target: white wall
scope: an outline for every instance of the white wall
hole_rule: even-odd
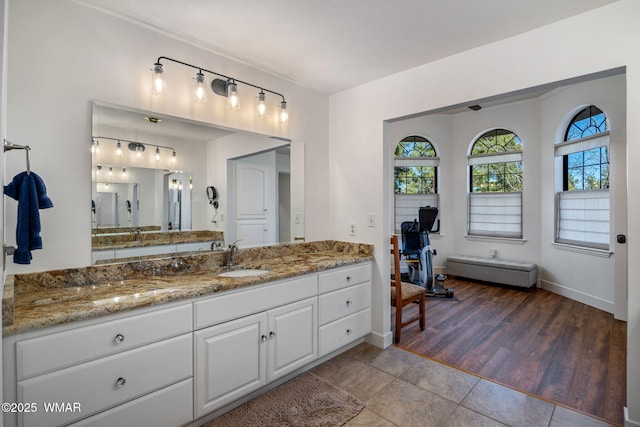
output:
[[[314,161],[308,161],[306,187],[318,189],[305,203],[308,239],[327,239],[330,230],[327,221],[329,201],[328,180],[328,97],[267,73],[261,72],[226,58],[68,0],[10,0],[7,98],[7,135],[15,143],[32,145],[32,168],[44,179],[55,208],[41,212],[43,250],[34,252],[33,264],[27,266],[9,265],[10,272],[41,271],[58,268],[90,265],[90,215],[87,207],[91,192],[90,174],[91,100],[97,100],[248,131],[285,137],[305,144],[306,156]],[[191,96],[193,70],[173,63],[165,63],[168,92],[163,98],[150,95],[150,69],[159,56],[167,56],[265,86],[286,96],[290,111],[290,123],[284,126],[272,121],[265,124],[257,121],[251,107],[255,94],[241,86],[241,111],[226,111],[226,98],[210,95],[206,105],[192,103]],[[4,176],[9,178],[24,169],[22,156],[7,166]],[[15,209],[7,209],[6,228],[15,229]],[[12,243],[12,233],[7,233],[8,243]],[[205,220],[210,221],[209,211]]]
[[[374,312],[372,341],[380,345],[389,345],[391,341],[388,286],[389,268],[386,255],[388,246],[390,201],[389,171],[385,166],[385,154],[390,143],[390,125],[384,121],[546,84],[626,66],[627,90],[627,117],[634,118],[640,116],[640,58],[636,53],[640,32],[636,20],[640,13],[640,3],[633,0],[621,0],[615,3],[542,28],[437,61],[333,95],[330,100],[331,137],[330,141],[331,201],[331,220],[334,238],[349,240],[348,223],[366,224],[366,216],[371,213],[384,220],[375,230],[360,226],[357,240],[375,244],[376,264],[374,274]],[[634,362],[640,359],[640,265],[631,261],[640,259],[640,244],[633,239],[640,237],[640,224],[630,220],[628,227],[629,286],[628,355],[627,377],[630,420],[640,425],[640,366]],[[640,124],[635,120],[627,120],[627,159],[640,158]],[[628,195],[628,218],[640,217],[640,194],[630,191]],[[628,168],[627,183],[640,182],[640,169]],[[589,34],[589,43],[584,42],[584,34]],[[505,58],[509,58],[509,67],[505,67]],[[359,188],[369,191],[353,191]]]

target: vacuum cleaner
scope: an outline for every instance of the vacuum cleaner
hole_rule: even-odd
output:
[[[432,229],[438,214],[438,208],[428,206],[419,208],[419,213],[418,220],[403,222],[401,226],[403,245],[403,250],[409,269],[409,276],[411,281],[420,286],[425,288],[425,297],[432,297],[452,298],[454,295],[454,289],[443,286],[446,278],[443,274],[439,274],[434,277],[433,270],[433,257],[437,252],[430,246],[429,231]]]

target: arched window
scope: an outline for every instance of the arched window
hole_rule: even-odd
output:
[[[557,216],[556,227],[556,242],[605,249],[609,248],[609,127],[607,119],[602,110],[592,105],[579,111],[569,123],[566,129],[564,141],[556,145],[555,152],[557,160],[562,162],[562,191],[557,191],[556,202]]]
[[[522,238],[522,189],[523,185],[522,152],[522,141],[514,132],[504,129],[493,129],[483,134],[474,141],[468,159],[470,173],[468,209],[468,235],[516,238]]]
[[[432,143],[424,137],[414,135],[405,138],[399,142],[395,149],[394,166],[395,221],[396,232],[400,232],[400,224],[405,221],[412,221],[417,218],[419,208],[425,206],[438,206],[438,173],[439,159]],[[434,225],[433,231],[439,230],[439,219]]]

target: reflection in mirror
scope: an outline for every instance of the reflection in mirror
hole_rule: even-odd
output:
[[[205,123],[94,101],[92,120],[92,227],[94,255],[109,248],[108,244],[117,234],[130,236],[118,240],[117,249],[131,249],[142,245],[144,240],[175,240],[178,232],[185,239],[206,240],[199,250],[221,247],[221,238],[228,243],[240,239],[239,247],[259,246],[304,239],[304,149],[301,143],[220,127]],[[93,257],[102,259],[119,258],[118,253]],[[97,237],[111,235],[111,240]],[[215,198],[209,188],[215,187]]]

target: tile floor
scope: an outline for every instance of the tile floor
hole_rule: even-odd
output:
[[[364,343],[314,368],[312,372],[355,396],[365,404],[365,408],[359,415],[348,422],[347,427],[363,426],[372,427],[400,426],[487,427],[499,426],[590,427],[613,426],[599,420],[548,402],[428,359],[413,354],[392,346],[383,350]]]

